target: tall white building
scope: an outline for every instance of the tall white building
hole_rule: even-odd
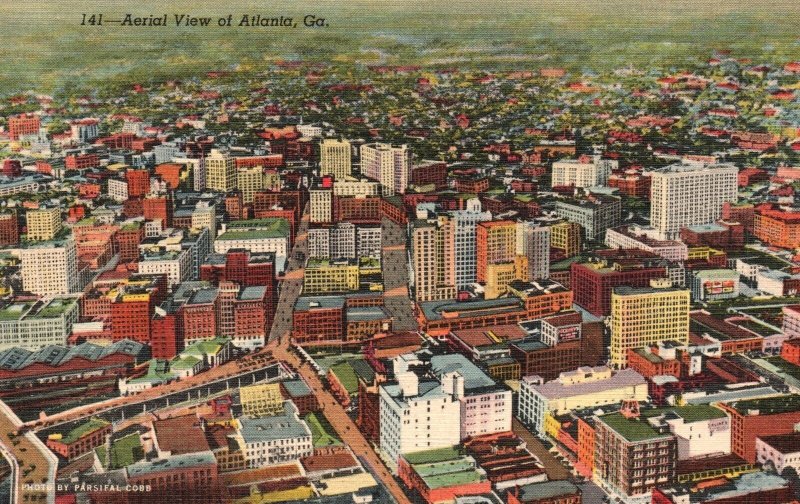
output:
[[[546,226],[541,226],[533,222],[521,222],[517,224],[517,255],[527,256],[528,262],[528,281],[534,281],[540,279],[544,279],[549,277],[550,258],[550,227]]]
[[[735,202],[737,198],[738,169],[730,164],[697,165],[693,164],[673,164],[662,169],[648,172],[651,178],[651,225],[661,233],[662,238],[671,239],[677,237],[681,228],[697,225],[712,223],[721,217],[722,205],[726,202]]]
[[[308,247],[308,254],[309,258],[323,259],[330,258],[330,232],[328,228],[309,228],[307,233]]]
[[[323,139],[320,145],[320,175],[333,175],[336,181],[352,174],[352,155],[350,142],[345,140],[327,139]]]
[[[512,426],[512,395],[510,390],[501,387],[474,364],[461,354],[451,354],[431,357],[431,370],[439,377],[444,392],[458,399],[460,406],[460,439],[511,431]]]
[[[356,258],[356,229],[355,225],[349,222],[342,222],[330,229],[330,250],[331,258],[337,259],[344,258]]]
[[[406,145],[396,146],[382,143],[364,144],[360,150],[361,174],[380,182],[384,196],[391,196],[398,193],[404,194],[409,183],[411,164],[411,153]]]
[[[192,256],[188,250],[174,251],[176,250],[164,250],[155,249],[145,251],[142,253],[138,266],[139,273],[146,274],[166,274],[168,286],[171,289],[180,283],[189,279],[192,274]]]
[[[454,242],[455,252],[455,280],[456,288],[460,290],[476,282],[476,272],[477,268],[476,257],[476,229],[477,223],[491,220],[491,213],[482,211],[481,203],[476,197],[467,201],[466,209],[452,212],[451,214],[454,225],[455,238]]]
[[[379,182],[363,178],[359,179],[352,177],[346,177],[334,180],[334,195],[338,197],[343,196],[361,197],[380,196],[380,186]]]
[[[206,187],[209,189],[222,192],[227,192],[237,188],[237,176],[234,158],[227,153],[224,153],[216,149],[212,149],[209,155],[205,159],[206,181]]]
[[[380,225],[372,226],[358,226],[356,231],[357,257],[371,257],[376,259],[380,259],[382,255],[382,233]]]
[[[591,159],[587,156],[582,156],[581,158],[573,160],[563,160],[553,163],[552,168],[552,187],[561,186],[589,187],[606,185],[611,171],[618,168],[618,161],[614,160],[608,160],[600,159],[599,155]]]
[[[216,235],[216,216],[215,205],[206,201],[201,201],[197,203],[195,208],[192,213],[191,220],[192,227],[199,228],[207,228],[212,242]]]
[[[25,248],[19,249],[23,289],[38,295],[49,295],[73,293],[79,291],[79,283],[77,253],[75,242],[71,240],[60,242],[54,241],[38,243]]]
[[[403,454],[457,445],[461,441],[460,430],[461,405],[456,395],[446,392],[444,387],[436,380],[421,380],[414,372],[404,371],[396,374],[398,384],[382,385],[379,390],[380,402],[380,449],[386,461],[396,474],[397,459]]]
[[[35,351],[50,345],[66,345],[68,337],[71,333],[73,325],[78,322],[79,315],[78,296],[57,296],[34,301],[14,301],[0,308],[0,351],[15,347]]]

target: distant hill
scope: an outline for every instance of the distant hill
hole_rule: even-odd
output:
[[[146,80],[180,76],[215,69],[227,69],[239,64],[255,65],[278,58],[370,63],[410,63],[426,65],[512,68],[560,65],[576,69],[604,69],[632,65],[682,66],[687,61],[708,59],[714,49],[729,50],[733,56],[780,61],[796,58],[800,50],[797,20],[800,16],[800,2],[785,0],[757,2],[746,0],[635,0],[426,1],[339,1],[277,0],[175,1],[53,0],[48,2],[26,1],[0,2],[0,95],[28,89],[52,91],[70,82],[102,81],[107,79]],[[136,16],[169,15],[170,27],[80,26],[82,14],[103,13],[105,20],[120,19],[126,12]],[[295,29],[275,27],[216,27],[216,18],[230,14],[236,24],[244,14],[293,17],[301,26]],[[174,27],[173,13],[213,17],[209,27]],[[326,18],[329,28],[302,28],[302,18],[306,13]]]

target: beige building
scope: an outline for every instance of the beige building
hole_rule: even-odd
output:
[[[337,181],[351,175],[352,171],[352,160],[351,143],[345,140],[325,139],[320,143],[320,175],[333,175]]]
[[[612,365],[618,368],[627,367],[627,349],[646,347],[664,341],[675,341],[684,345],[688,344],[689,330],[690,290],[671,288],[671,284],[667,279],[651,280],[651,287],[640,288],[626,287],[615,287],[612,292],[611,305],[611,341],[610,360]]]
[[[283,412],[283,398],[281,394],[279,383],[267,383],[244,386],[239,389],[241,406],[243,414],[250,417],[272,416]]]
[[[309,190],[310,210],[310,223],[330,223],[333,219],[333,192],[331,189],[315,188]]]
[[[541,377],[534,375],[524,377],[520,383],[519,398],[519,417],[522,422],[533,428],[540,434],[546,434],[546,420],[548,416],[558,415],[581,409],[617,404],[624,400],[633,399],[639,401],[646,401],[648,396],[647,380],[638,373],[630,369],[625,369],[614,373],[609,367],[581,367],[574,371],[562,372],[557,379],[545,383]]]
[[[39,295],[66,294],[79,291],[78,265],[75,241],[70,240],[62,242],[44,242],[28,247],[20,249],[20,260],[23,289]]]
[[[580,253],[582,244],[581,231],[580,225],[574,222],[566,221],[550,226],[551,233],[550,236],[550,246],[563,251],[565,258],[572,257]]]
[[[415,300],[419,302],[436,300],[453,299],[456,293],[455,280],[455,222],[447,216],[437,216],[439,217],[416,221],[412,230],[412,263],[414,284]]]
[[[253,203],[254,195],[258,190],[264,189],[264,178],[263,169],[259,166],[241,169],[236,172],[237,188],[242,192],[242,199],[245,204]]]
[[[324,259],[312,259],[307,262],[304,272],[303,294],[316,294],[359,290],[360,275],[358,263],[356,259],[332,261]]]
[[[384,196],[392,196],[396,194],[404,194],[409,183],[411,162],[411,153],[406,145],[396,146],[380,143],[362,145],[360,152],[361,174],[365,176],[380,182]]]
[[[227,153],[224,153],[216,149],[212,149],[210,154],[205,159],[206,188],[221,192],[227,192],[237,188],[237,175],[234,158]]]
[[[61,212],[59,208],[29,210],[26,214],[27,234],[27,239],[31,241],[41,241],[52,240],[62,228]]]
[[[555,187],[562,186],[589,187],[606,185],[610,174],[612,170],[618,168],[618,161],[600,159],[599,156],[592,158],[585,156],[579,159],[564,160],[552,163],[552,179],[551,186]]]

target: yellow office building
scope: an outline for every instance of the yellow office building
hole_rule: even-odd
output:
[[[689,326],[690,290],[672,288],[668,280],[661,279],[651,281],[651,287],[647,288],[619,287],[613,288],[611,302],[611,364],[618,368],[627,367],[627,351],[631,348],[638,348],[664,341],[671,340],[688,345]]]
[[[572,257],[580,253],[581,249],[581,229],[579,224],[572,222],[565,221],[551,226],[551,240],[550,247],[562,250],[566,258]]]
[[[59,208],[43,209],[31,210],[26,213],[27,235],[27,239],[31,241],[43,241],[52,240],[61,229],[62,227],[61,213]]]
[[[360,274],[358,262],[353,259],[338,261],[311,259],[307,264],[304,273],[304,280],[303,293],[308,294],[333,293],[335,292],[358,291],[360,283]]]

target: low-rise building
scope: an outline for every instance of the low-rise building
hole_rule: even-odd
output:
[[[244,454],[247,468],[254,468],[294,461],[312,454],[313,450],[311,430],[305,422],[299,418],[297,408],[289,401],[285,401],[283,413],[275,415],[256,418],[252,418],[244,416],[237,420],[238,428],[235,436]]]
[[[615,372],[606,367],[583,367],[571,372],[562,372],[557,379],[547,382],[535,375],[523,377],[520,383],[518,406],[518,416],[522,422],[536,430],[541,435],[545,434],[545,420],[548,415],[561,415],[573,410],[615,404],[625,400],[646,401],[648,393],[646,380],[633,370],[625,369]]]

